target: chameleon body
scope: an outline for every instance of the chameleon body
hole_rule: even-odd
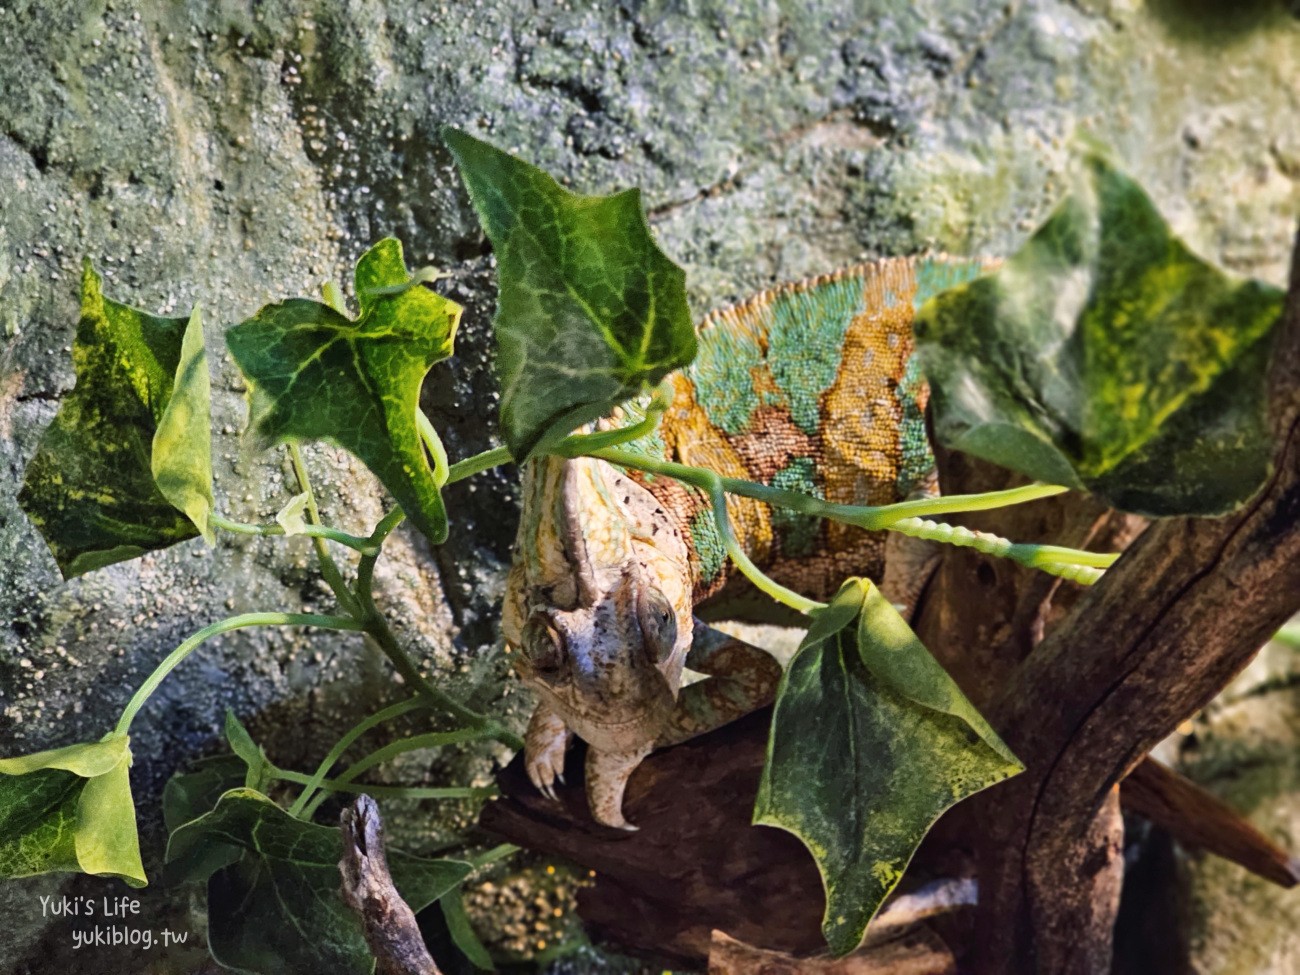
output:
[[[549,795],[562,771],[565,750],[574,732],[588,742],[587,793],[595,820],[629,829],[620,809],[628,776],[651,750],[712,729],[771,700],[781,673],[771,657],[700,623],[695,609],[743,597],[748,582],[731,570],[707,501],[700,492],[675,480],[622,470],[598,459],[548,456],[525,464],[522,517],[503,612],[503,633],[522,680],[539,693],[539,704],[526,734],[526,765],[533,782]],[[885,505],[936,490],[934,462],[923,424],[927,392],[913,352],[911,325],[915,312],[931,295],[977,276],[987,268],[981,261],[930,257],[888,259],[760,293],[744,303],[709,315],[699,326],[699,353],[693,365],[671,376],[674,397],[657,430],[626,449],[847,504]],[[750,558],[774,580],[811,598],[827,599],[852,574],[874,578],[888,598],[910,609],[933,563],[929,546],[901,536],[867,532],[732,496],[726,502],[737,539]],[[637,418],[646,403],[632,402],[602,422],[619,427]],[[710,676],[682,688],[684,666]]]

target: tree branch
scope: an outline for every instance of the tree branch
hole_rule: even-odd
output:
[[[989,795],[980,805],[982,821],[991,825],[981,877],[982,972],[1096,973],[1110,970],[1114,894],[1123,868],[1115,849],[1113,788],[1148,751],[1209,702],[1247,664],[1275,630],[1300,608],[1300,315],[1300,262],[1297,258],[1272,363],[1269,404],[1276,439],[1275,470],[1264,488],[1236,514],[1216,519],[1172,518],[1153,523],[1018,669],[993,705],[991,720],[1029,769]]]
[[[361,920],[366,941],[377,960],[376,975],[440,975],[440,971],[430,955],[420,933],[414,914],[395,888],[387,865],[383,842],[382,823],[377,804],[369,796],[360,795],[340,814],[345,852],[339,866],[342,877],[342,893],[345,901]]]

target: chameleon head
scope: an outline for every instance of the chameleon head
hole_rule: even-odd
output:
[[[519,675],[573,731],[597,749],[623,753],[650,746],[673,710],[692,633],[691,596],[685,546],[649,493],[603,461],[547,458],[525,475],[525,511],[503,611],[503,630]]]

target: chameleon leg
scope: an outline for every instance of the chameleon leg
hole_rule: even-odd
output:
[[[544,703],[539,703],[530,720],[525,736],[525,766],[530,779],[539,790],[550,799],[556,799],[554,792],[554,783],[557,778],[563,785],[563,769],[566,750],[572,736],[563,719]]]
[[[656,748],[676,744],[719,727],[772,702],[782,674],[781,666],[765,651],[711,628],[696,619],[692,646],[686,661],[686,667],[710,675],[705,679],[683,688],[667,725],[656,742]]]
[[[654,747],[650,743],[642,748],[628,752],[615,752],[601,751],[593,747],[588,749],[585,768],[586,789],[591,812],[595,820],[604,825],[633,832],[638,828],[628,823],[621,812],[625,788],[630,775]]]

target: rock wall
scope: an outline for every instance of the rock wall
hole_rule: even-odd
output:
[[[467,307],[456,357],[430,376],[424,400],[454,459],[491,444],[495,395],[489,366],[492,263],[436,131],[454,122],[528,158],[588,193],[640,185],[663,248],[687,268],[694,309],[704,311],[778,281],[827,271],[868,257],[933,249],[994,255],[1013,249],[1057,195],[1077,135],[1108,143],[1199,253],[1239,271],[1282,282],[1300,195],[1300,21],[1286,3],[1257,0],[1225,9],[1206,0],[1029,0],[995,4],[941,0],[560,3],[499,0],[433,4],[410,0],[0,1],[0,610],[0,753],[25,752],[101,735],[158,659],[197,626],[237,611],[329,605],[305,540],[222,538],[214,550],[196,541],[62,585],[42,542],[14,503],[24,465],[73,380],[68,350],[76,318],[78,263],[88,254],[114,298],[176,315],[201,302],[214,371],[215,457],[220,509],[243,520],[266,520],[293,491],[281,454],[257,455],[241,444],[243,390],[220,333],[268,301],[348,278],[353,260],[371,241],[391,233],[405,242],[409,261],[452,270],[446,291]],[[393,692],[386,664],[348,637],[244,630],[208,645],[169,679],[137,723],[133,780],[143,819],[147,867],[156,868],[162,847],[156,799],[164,779],[188,759],[216,748],[223,708],[232,706],[283,764],[315,762],[343,727]],[[520,722],[525,713],[491,644],[516,495],[510,468],[450,490],[453,536],[438,552],[404,531],[389,548],[381,595],[405,637],[451,688]],[[41,918],[38,895],[84,888],[84,881],[43,878],[0,885],[0,969],[58,971],[70,953],[57,922]],[[373,481],[338,451],[317,445],[306,452],[331,521],[364,531],[385,507]],[[186,952],[105,951],[75,961],[78,972],[185,971],[197,965],[196,934]],[[412,841],[454,833],[466,813],[423,807],[394,825]],[[491,754],[441,760],[432,773],[450,782],[487,775]],[[145,912],[187,925],[184,894],[148,888]]]

